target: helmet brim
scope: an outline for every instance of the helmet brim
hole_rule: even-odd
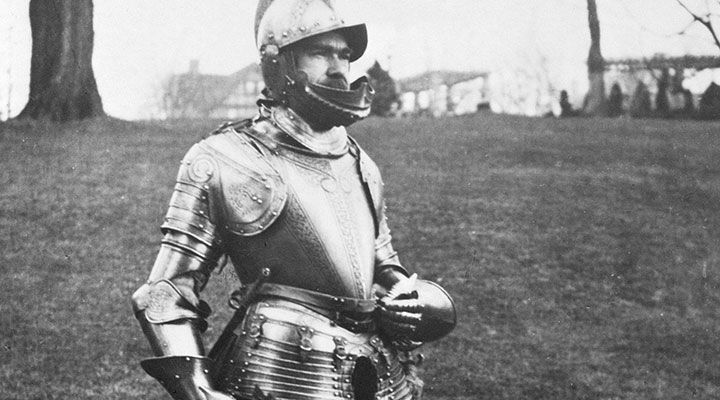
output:
[[[368,42],[367,26],[363,23],[363,24],[352,25],[347,27],[340,28],[335,30],[344,36],[352,52],[350,61],[353,62],[359,59],[366,51]]]

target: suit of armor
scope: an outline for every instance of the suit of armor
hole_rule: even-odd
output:
[[[179,400],[280,399],[371,399],[388,400],[419,399],[423,383],[415,375],[415,359],[408,350],[449,333],[455,325],[455,310],[450,296],[437,285],[408,276],[393,249],[385,215],[382,180],[377,166],[343,128],[368,114],[373,92],[365,78],[341,88],[327,83],[345,77],[349,64],[363,53],[367,40],[365,24],[349,25],[337,14],[333,0],[260,0],[256,30],[268,99],[259,101],[260,113],[254,119],[226,125],[192,147],[183,159],[162,229],[164,237],[148,281],[133,294],[133,308],[156,357],[142,361],[142,367]],[[199,297],[211,274],[226,257],[230,259],[243,286],[230,299],[237,311],[209,354],[205,352],[201,335],[211,308]]]
[[[190,320],[201,330],[209,309],[198,297],[222,253],[229,256],[242,282],[256,281],[264,269],[271,272],[234,333],[232,343],[219,343],[225,349],[217,356],[217,372],[212,374],[213,385],[240,398],[251,398],[258,389],[277,398],[347,398],[353,395],[353,379],[367,379],[353,374],[358,359],[363,359],[379,399],[410,399],[419,381],[405,378],[407,368],[400,364],[401,356],[381,339],[373,319],[375,275],[387,269],[403,270],[392,246],[384,212],[381,177],[375,164],[339,126],[332,135],[332,143],[314,141],[311,128],[291,110],[281,106],[266,110],[252,121],[228,127],[198,143],[184,156],[163,228],[165,238],[148,282],[135,293],[134,304],[149,333],[154,325]],[[158,355],[166,354],[169,339],[151,335]]]

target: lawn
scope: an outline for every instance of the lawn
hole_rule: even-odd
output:
[[[367,120],[350,130],[377,162],[385,177],[391,229],[404,264],[423,277],[440,282],[456,299],[460,324],[449,337],[421,348],[427,359],[423,367],[427,399],[720,399],[720,162],[720,123],[684,121],[609,119],[542,119],[480,114],[473,116],[439,119]],[[217,125],[219,121],[144,122],[97,120],[59,125],[15,122],[0,124],[0,283],[0,399],[165,399],[161,387],[139,369],[138,361],[151,353],[130,310],[129,295],[144,282],[160,243],[159,228],[183,151]],[[229,269],[213,277],[205,295],[215,308],[206,342],[211,343],[230,314],[225,298],[236,283]]]

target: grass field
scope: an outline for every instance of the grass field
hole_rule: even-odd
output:
[[[397,248],[406,267],[445,286],[456,298],[460,320],[457,329],[446,339],[423,347],[427,399],[720,399],[720,123],[682,121],[606,119],[537,119],[483,114],[439,120],[367,120],[351,130],[381,167],[386,183],[390,222]],[[59,125],[18,123],[0,123],[0,399],[166,399],[160,386],[141,371],[137,362],[151,353],[130,310],[129,295],[144,281],[159,245],[159,228],[182,153],[218,122],[134,123],[106,120]],[[235,283],[228,269],[211,280],[206,296],[216,307],[206,339],[211,342],[229,315],[224,299]]]

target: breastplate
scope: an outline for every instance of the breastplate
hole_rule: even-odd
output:
[[[288,187],[286,206],[275,221],[260,234],[248,237],[232,236],[226,240],[226,249],[242,281],[252,281],[262,268],[269,268],[271,272],[270,281],[317,291],[333,295],[370,299],[375,257],[375,230],[371,204],[366,195],[359,175],[356,158],[349,153],[338,157],[321,157],[314,154],[280,146],[268,159]]]

